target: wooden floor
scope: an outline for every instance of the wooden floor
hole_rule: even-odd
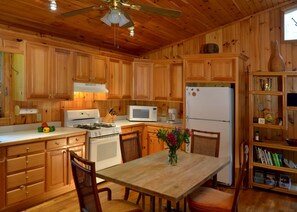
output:
[[[240,194],[239,201],[239,212],[290,212],[297,211],[297,197],[269,191],[258,189],[243,189]],[[79,206],[76,194],[76,191],[73,191],[44,203],[31,208],[24,211],[29,212],[49,212],[64,212],[62,211],[69,212],[79,212]],[[100,187],[109,186],[112,190],[112,198],[123,198],[124,190],[122,186],[108,182],[100,183]],[[129,200],[135,202],[137,197],[137,193],[132,192]],[[221,190],[225,190],[227,192],[233,192],[233,188],[228,188],[220,187]],[[146,206],[145,211],[149,211],[149,198],[146,198]],[[106,197],[100,196],[100,201],[106,201]],[[165,204],[165,200],[163,203]]]

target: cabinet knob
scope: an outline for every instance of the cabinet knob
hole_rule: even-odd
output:
[[[57,145],[59,145],[59,143],[57,142],[54,143]]]
[[[27,164],[30,162],[27,160],[26,163]]]
[[[77,138],[74,140],[79,141],[79,139]]]
[[[28,147],[26,147],[26,150],[29,151],[31,149]]]
[[[22,185],[18,188],[22,190],[26,188],[24,187],[26,186]]]

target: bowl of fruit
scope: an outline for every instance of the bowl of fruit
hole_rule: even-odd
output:
[[[39,132],[42,132],[47,133],[55,131],[55,126],[50,126],[46,123],[48,122],[43,122],[40,127],[37,128],[38,133]]]

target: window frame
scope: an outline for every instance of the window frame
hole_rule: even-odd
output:
[[[283,9],[282,8],[281,15],[281,36],[282,40],[281,38],[282,43],[292,43],[297,44],[297,37],[296,35],[296,39],[290,40],[285,40],[285,24],[284,22],[285,18],[285,14],[294,10],[296,10],[297,12],[297,5],[292,6],[288,7],[287,7]]]

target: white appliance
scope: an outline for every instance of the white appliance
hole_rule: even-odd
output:
[[[133,105],[129,105],[127,108],[127,118],[129,121],[133,121],[152,122],[156,122],[157,120],[157,107],[155,106],[143,106]]]
[[[86,154],[86,158],[91,161],[94,161],[95,163],[96,170],[100,170],[109,167],[122,163],[122,159],[121,155],[119,134],[121,133],[121,128],[115,124],[105,123],[100,122],[100,114],[98,109],[88,109],[84,110],[64,110],[64,127],[73,127],[82,128],[87,130]],[[103,179],[97,178],[97,183],[104,181]]]
[[[190,129],[204,130],[207,131],[220,132],[220,146],[219,157],[230,157],[230,164],[220,171],[217,178],[219,183],[220,182],[227,185],[232,185],[233,173],[233,133],[234,101],[234,92],[232,88],[226,87],[186,87],[186,127]],[[190,151],[190,145],[187,146],[187,151]]]

